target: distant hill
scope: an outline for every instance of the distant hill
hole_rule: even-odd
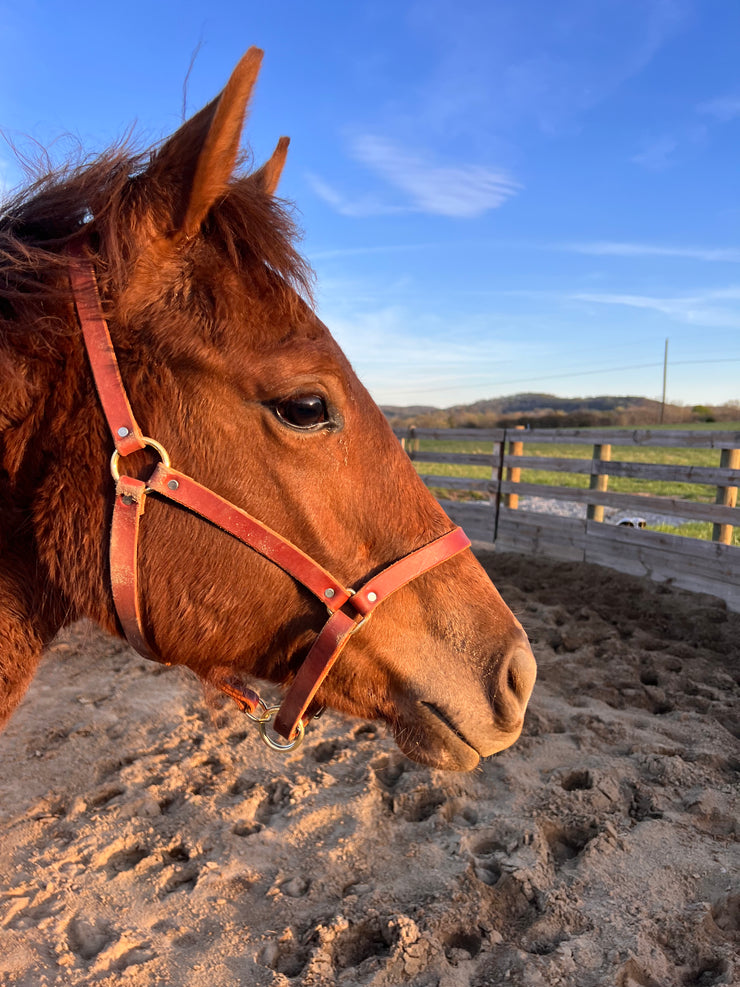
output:
[[[480,400],[467,405],[457,405],[444,409],[427,406],[382,406],[383,412],[395,427],[406,427],[413,424],[422,427],[505,427],[521,424],[528,424],[539,427],[579,427],[615,425],[628,426],[644,426],[659,423],[661,414],[661,403],[644,397],[602,395],[590,397],[562,398],[549,394],[527,392],[503,397]],[[697,406],[693,408],[669,403],[664,409],[663,422],[687,425],[693,421],[736,420],[738,416],[737,404],[718,407]]]
[[[590,411],[611,411],[633,407],[642,407],[647,404],[658,407],[660,403],[636,396],[602,396],[579,398],[560,398],[550,394],[540,393],[521,393],[505,397],[478,401],[468,405],[458,405],[448,410],[464,412],[506,414],[519,414],[526,413]]]

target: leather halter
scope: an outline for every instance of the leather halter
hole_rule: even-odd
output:
[[[314,696],[350,638],[366,623],[378,605],[403,585],[469,547],[470,541],[459,526],[383,569],[356,590],[349,589],[295,545],[252,516],[187,475],[172,468],[166,451],[158,442],[144,435],[135,419],[121,376],[107,323],[102,314],[94,267],[81,250],[70,251],[69,274],[75,303],[94,380],[115,448],[111,461],[111,471],[116,485],[110,541],[110,575],[114,605],[123,631],[130,645],[146,658],[170,665],[150,647],[142,625],[138,585],[138,543],[140,523],[148,496],[154,494],[196,514],[268,559],[305,587],[326,606],[330,616],[303,661],[279,708],[268,709],[257,693],[226,681],[216,684],[260,725],[260,732],[269,745],[279,749],[291,749],[302,736],[305,724],[315,709]],[[161,457],[147,482],[120,474],[121,460],[134,451],[150,448]],[[273,729],[290,742],[285,745],[269,741],[264,728],[276,711]]]

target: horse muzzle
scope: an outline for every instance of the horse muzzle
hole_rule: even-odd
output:
[[[392,724],[397,744],[408,757],[429,766],[449,770],[468,771],[476,767],[480,759],[496,754],[515,743],[522,731],[526,708],[532,693],[536,677],[536,662],[525,634],[521,630],[503,657],[496,662],[494,670],[480,681],[477,688],[472,688],[466,683],[459,693],[441,693],[433,686],[424,688],[411,709],[407,708],[404,715]]]

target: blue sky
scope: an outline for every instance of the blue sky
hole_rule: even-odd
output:
[[[669,339],[668,399],[689,404],[740,400],[740,7],[738,0],[359,0],[208,1],[131,0],[125,5],[54,0],[0,0],[4,58],[0,64],[0,128],[14,144],[28,149],[30,137],[61,159],[76,141],[95,152],[127,133],[131,125],[143,146],[176,129],[182,117],[184,83],[192,53],[200,45],[187,85],[187,113],[192,113],[219,91],[242,52],[255,43],[266,51],[247,134],[257,164],[268,156],[281,133],[293,139],[280,193],[297,203],[305,250],[317,274],[319,311],[380,403],[446,406],[526,390],[569,396],[605,393],[661,396],[664,342]],[[0,144],[0,181],[7,190],[21,178],[9,146]]]

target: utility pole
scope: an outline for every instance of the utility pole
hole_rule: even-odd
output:
[[[660,415],[660,423],[662,424],[664,420],[665,407],[666,401],[667,373],[668,357],[668,347],[669,341],[666,337],[665,342],[664,356],[663,373],[663,380],[662,399]]]

